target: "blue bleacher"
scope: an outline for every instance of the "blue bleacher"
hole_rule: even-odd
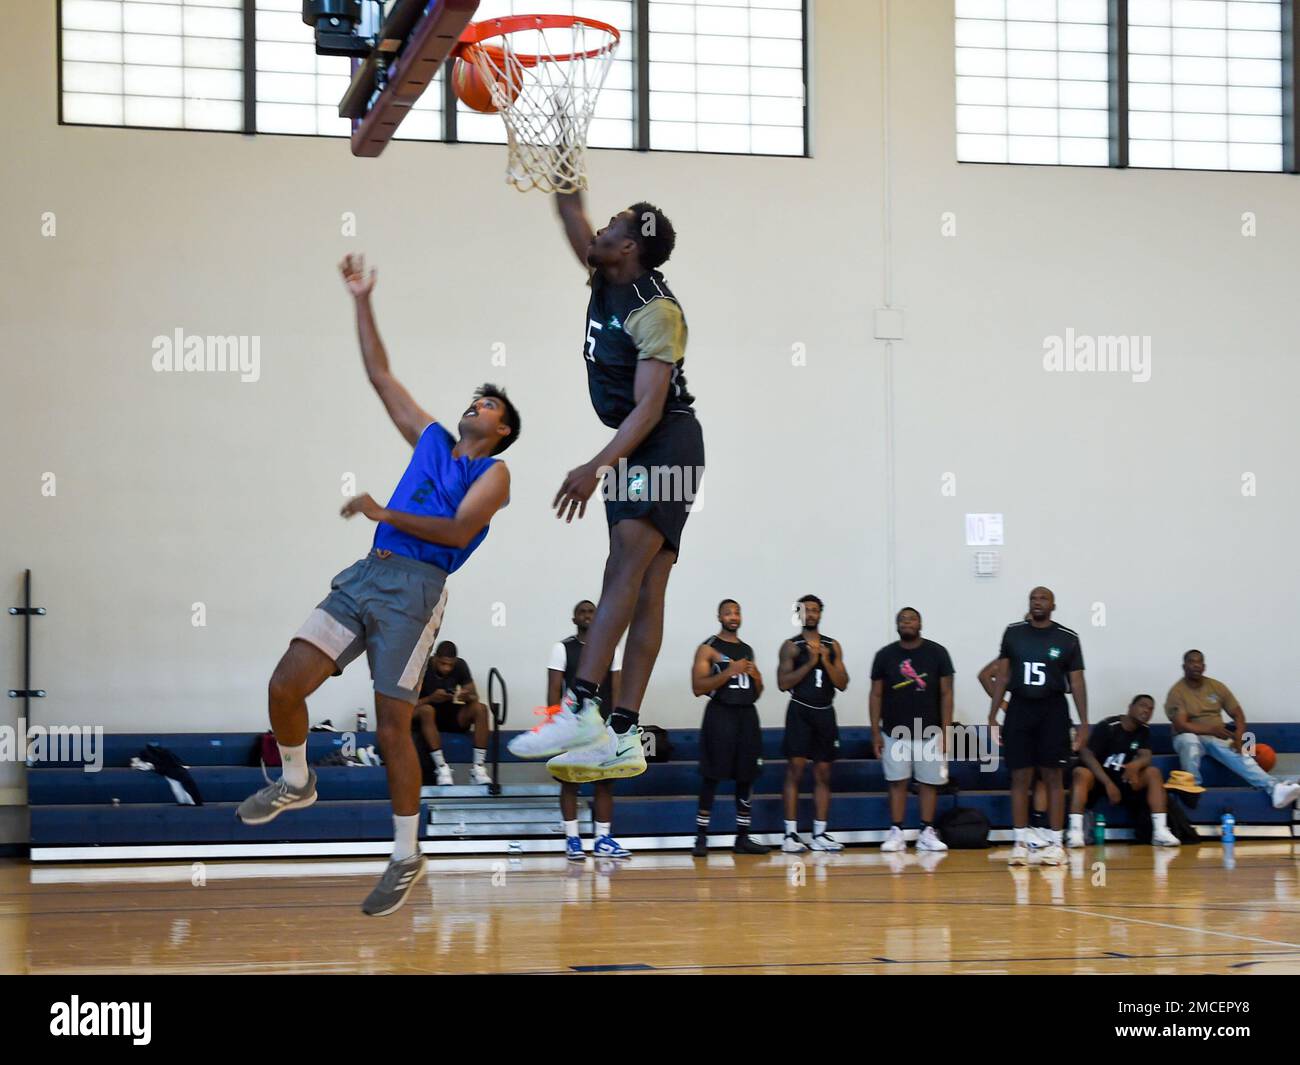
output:
[[[392,833],[384,769],[376,767],[319,767],[319,802],[313,807],[256,829],[243,825],[234,817],[234,806],[264,782],[261,767],[253,764],[259,733],[138,733],[104,736],[102,771],[89,773],[72,764],[32,767],[27,774],[33,847],[272,842],[384,840]],[[693,832],[698,773],[699,730],[670,729],[671,761],[652,764],[644,775],[617,783],[619,833],[626,835],[685,835]],[[832,767],[833,823],[843,831],[885,828],[889,824],[886,788],[880,763],[871,757],[869,728],[841,728],[842,759]],[[1286,825],[1292,821],[1292,810],[1275,811],[1266,795],[1247,788],[1223,767],[1207,759],[1201,764],[1207,792],[1190,815],[1196,823],[1213,824],[1230,808],[1241,825]],[[970,761],[950,763],[950,775],[960,790],[960,804],[983,810],[995,828],[1010,826],[1009,778],[1004,766],[989,774]],[[754,790],[754,832],[780,832],[782,819],[780,793],[786,765],[781,753],[782,729],[763,730],[764,765]],[[129,769],[130,759],[150,742],[169,749],[190,768],[206,804],[198,808],[176,806],[167,782],[155,773]],[[1300,724],[1252,724],[1257,738],[1281,752],[1300,751]],[[1167,724],[1152,726],[1155,763],[1164,776],[1177,767]],[[309,758],[314,762],[343,746],[343,734],[312,733],[309,739]],[[451,763],[469,762],[471,746],[469,736],[448,735],[443,746]],[[713,832],[734,832],[734,804],[724,799],[715,806]],[[1125,810],[1106,808],[1108,824],[1118,828],[1127,825]],[[908,825],[918,825],[916,797],[908,805]],[[811,798],[801,801],[801,819],[811,819]],[[355,737],[360,747],[375,743],[373,732]],[[502,735],[502,762],[514,761],[504,749],[513,732]],[[720,785],[719,794],[727,797],[735,790],[729,782]],[[941,797],[941,811],[955,800]]]

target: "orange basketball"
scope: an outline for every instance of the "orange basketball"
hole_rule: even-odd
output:
[[[1276,751],[1269,745],[1261,743],[1257,743],[1254,752],[1254,757],[1260,768],[1269,773],[1273,768],[1276,762]]]
[[[458,98],[470,108],[481,113],[496,113],[499,109],[493,101],[490,82],[483,77],[475,54],[480,51],[480,46],[469,46],[454,64],[452,78],[453,90]],[[482,46],[481,50],[488,61],[488,65],[503,72],[496,77],[496,84],[501,92],[512,102],[517,99],[523,87],[523,68],[512,60],[506,60],[504,52],[500,49]]]

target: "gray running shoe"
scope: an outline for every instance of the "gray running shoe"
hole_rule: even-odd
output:
[[[317,801],[317,774],[309,768],[308,781],[303,787],[293,788],[282,778],[271,781],[264,771],[268,784],[240,804],[237,810],[237,817],[246,825],[261,825],[269,822],[286,810],[309,807]]]
[[[390,861],[378,884],[362,904],[363,913],[372,916],[383,916],[393,913],[403,905],[414,886],[426,873],[427,863],[423,855],[418,853],[410,858]]]

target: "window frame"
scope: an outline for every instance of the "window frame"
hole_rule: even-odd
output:
[[[811,159],[810,39],[812,0],[800,0],[801,19],[802,148],[801,153],[737,152],[652,147],[650,140],[650,47],[649,14],[651,0],[631,0],[635,25],[633,137],[632,147],[589,147],[590,151],[619,151],[658,152],[692,155],[715,155],[738,158],[766,158]],[[85,128],[126,129],[157,132],[216,133],[253,136],[329,137],[331,134],[270,132],[257,130],[257,67],[256,0],[241,0],[243,34],[242,47],[243,120],[241,129],[229,130],[108,124],[66,121],[64,114],[63,0],[56,0],[57,125]],[[441,138],[410,139],[409,143],[469,144],[500,147],[491,142],[463,141],[457,137],[456,101],[449,71],[454,60],[449,59],[444,68],[442,105],[443,127]]]
[[[1126,169],[1191,173],[1273,174],[1294,175],[1300,172],[1300,82],[1297,76],[1297,63],[1300,59],[1300,0],[1281,0],[1281,57],[1282,141],[1283,164],[1281,170],[1261,170],[1226,168],[1160,167],[1134,166],[1130,164],[1129,63],[1129,0],[1108,0],[1108,16],[1110,161],[1106,166],[1066,163],[1000,162],[955,159],[961,166],[996,166],[1063,167],[1090,170]],[[954,38],[954,63],[958,52]]]

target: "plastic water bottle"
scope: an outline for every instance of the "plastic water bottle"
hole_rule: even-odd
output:
[[[1235,818],[1231,811],[1223,813],[1221,820],[1221,838],[1224,843],[1235,843]]]
[[[357,717],[356,732],[363,732],[367,731],[368,725],[368,721],[366,713],[363,708],[359,708],[357,712]]]
[[[1099,846],[1103,846],[1105,842],[1106,824],[1105,815],[1101,812],[1094,815],[1094,843]]]

